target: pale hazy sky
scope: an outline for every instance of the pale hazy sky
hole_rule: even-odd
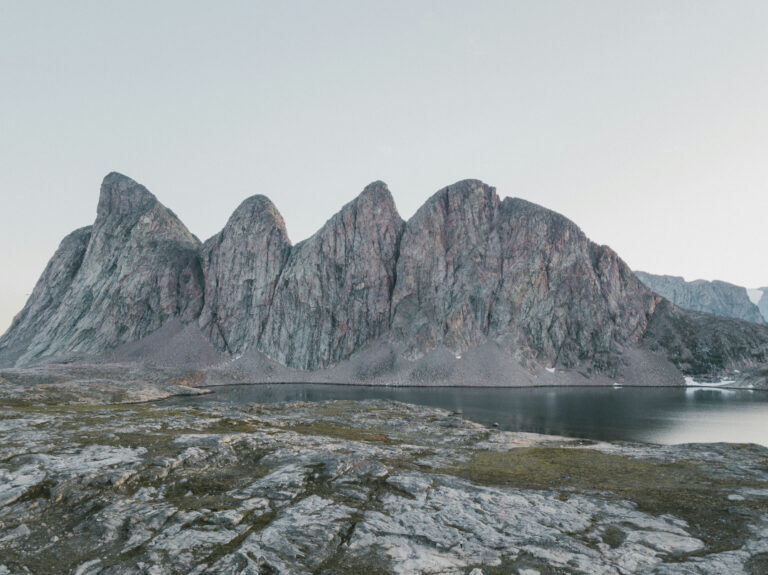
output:
[[[307,237],[373,179],[387,181],[403,217],[409,217],[432,192],[459,179],[478,178],[497,187],[500,196],[519,196],[567,215],[597,242],[610,245],[635,269],[732,282],[753,287],[767,285],[768,203],[768,4],[765,0],[509,1],[220,1],[0,1],[0,332],[7,328],[65,233],[93,222],[101,178],[116,169],[144,184],[203,240],[218,231],[241,200],[255,193],[267,194],[283,214],[293,241]]]

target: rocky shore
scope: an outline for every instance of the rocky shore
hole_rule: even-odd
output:
[[[387,573],[494,574],[765,573],[768,568],[768,448],[728,444],[663,446],[598,443],[489,429],[442,410],[384,401],[307,403],[234,407],[174,400],[126,405],[119,394],[82,396],[82,391],[51,382],[35,385],[35,393],[14,393],[14,383],[0,380],[0,574],[163,574],[167,573],[298,574]],[[187,386],[149,383],[145,384],[173,395]]]

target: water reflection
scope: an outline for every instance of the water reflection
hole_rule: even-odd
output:
[[[176,399],[176,403],[203,402],[247,404],[290,401],[389,399],[459,411],[467,418],[488,425],[496,423],[503,429],[561,435],[611,441],[642,441],[666,444],[689,442],[753,442],[768,446],[768,393],[746,390],[679,388],[587,387],[550,388],[400,388],[302,384],[266,384],[218,387],[215,394],[193,399],[186,398]]]

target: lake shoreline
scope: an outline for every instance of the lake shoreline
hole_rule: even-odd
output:
[[[166,570],[207,575],[218,573],[427,573],[438,567],[445,574],[574,571],[586,573],[687,572],[709,575],[759,571],[768,564],[768,448],[750,445],[708,444],[670,446],[588,441],[557,436],[503,431],[471,422],[445,410],[389,400],[303,402],[255,406],[138,404],[120,405],[0,406],[0,423],[4,438],[0,458],[0,573],[138,575],[154,564]]]

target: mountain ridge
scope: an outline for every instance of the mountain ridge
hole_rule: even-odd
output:
[[[220,231],[203,244],[143,186],[113,171],[103,180],[95,224],[67,236],[46,268],[26,306],[0,340],[0,364],[19,365],[104,358],[190,357],[190,353],[155,353],[160,345],[171,346],[179,333],[219,370],[239,366],[252,381],[288,373],[293,378],[334,377],[347,382],[394,379],[401,383],[454,382],[471,377],[470,365],[487,374],[486,383],[529,374],[546,380],[555,368],[581,377],[623,381],[628,374],[638,374],[646,363],[665,381],[681,383],[683,374],[715,378],[768,363],[768,327],[748,327],[712,316],[699,317],[670,304],[645,286],[613,250],[590,241],[576,224],[560,214],[519,198],[500,198],[495,189],[478,180],[462,180],[435,192],[407,222],[401,219],[386,183],[374,181],[308,239],[291,246],[282,217],[268,197],[257,195],[244,200]],[[168,324],[168,335],[141,342]],[[712,341],[724,348],[716,354],[711,353]]]
[[[635,271],[636,275],[645,285],[680,307],[691,310],[710,313],[725,317],[731,317],[760,324],[768,324],[759,306],[752,301],[746,288],[719,280],[710,281],[702,280],[685,281],[684,277],[667,275],[658,275],[640,271]]]

